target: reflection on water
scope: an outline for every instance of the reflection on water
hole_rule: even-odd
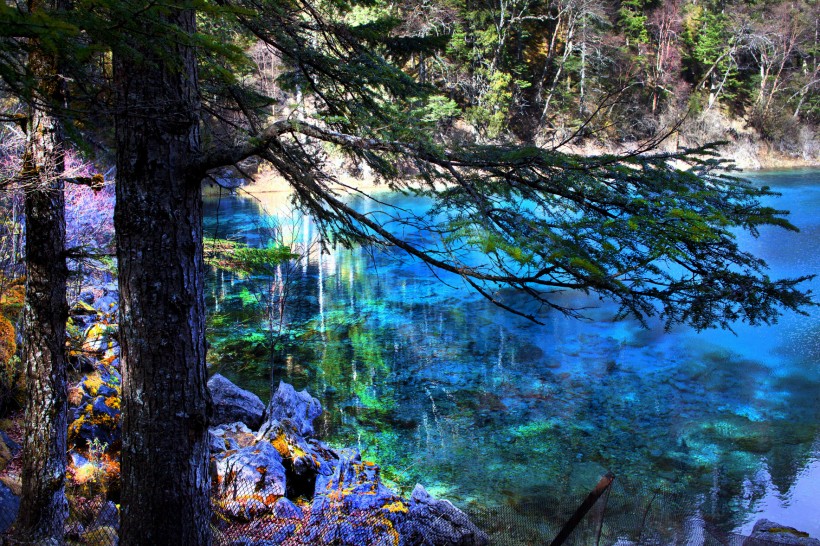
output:
[[[641,512],[661,492],[681,524],[749,532],[756,519],[765,516],[820,536],[820,500],[811,487],[820,477],[820,313],[784,316],[776,326],[762,328],[736,327],[736,333],[647,330],[630,321],[612,321],[613,310],[604,305],[590,312],[593,320],[583,322],[552,313],[543,327],[511,315],[484,301],[451,276],[436,277],[422,264],[365,248],[320,250],[308,219],[282,219],[280,231],[303,257],[274,279],[241,279],[221,271],[210,276],[210,360],[216,369],[266,398],[271,379],[288,381],[322,399],[326,412],[318,430],[332,443],[359,446],[365,456],[380,463],[389,482],[408,493],[417,481],[475,514],[491,514],[497,507],[511,508],[521,521],[497,532],[520,535],[522,544],[545,539],[554,528],[538,529],[543,516],[587,492],[606,469],[617,475],[623,492],[624,512]],[[820,272],[820,172],[805,171],[758,176],[784,194],[775,206],[792,210],[791,219],[802,232],[765,231],[759,239],[741,236],[742,245],[768,261],[775,277]],[[280,236],[254,201],[237,197],[207,198],[206,232],[256,245]],[[267,334],[264,309],[287,284],[286,327],[275,341]],[[423,206],[407,198],[382,194],[381,198],[411,210]],[[563,294],[568,303],[588,303],[578,294]],[[421,238],[421,234],[404,232],[404,237]]]

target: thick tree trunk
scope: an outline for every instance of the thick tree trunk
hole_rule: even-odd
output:
[[[160,52],[154,44],[142,44],[138,35],[132,45],[143,57],[117,55],[114,61],[118,105],[116,129],[117,147],[117,185],[115,217],[121,303],[120,323],[123,376],[122,516],[121,545],[206,545],[210,543],[210,518],[207,426],[208,395],[204,329],[205,318],[202,249],[202,208],[199,184],[186,178],[186,169],[199,153],[199,106],[196,64],[193,48],[182,43],[195,30],[195,11],[165,7],[162,16],[145,11],[147,33],[167,36],[170,27],[182,37]]]
[[[37,100],[30,100],[26,147],[22,177],[25,194],[25,253],[26,275],[23,346],[27,392],[22,469],[22,498],[17,523],[18,537],[25,541],[63,544],[64,524],[69,511],[64,490],[67,444],[67,396],[65,358],[65,331],[68,309],[66,301],[67,271],[65,255],[65,237],[64,158],[62,127],[59,121],[36,104]],[[65,99],[64,82],[57,76],[57,59],[52,55],[42,53],[36,47],[29,58],[29,70],[47,101],[59,103]],[[37,2],[29,2],[29,10],[36,11],[43,7]]]
[[[65,233],[63,181],[48,173],[48,160],[60,155],[54,153],[54,124],[48,116],[35,115],[29,129],[32,142],[27,155],[27,179],[30,183],[25,196],[25,244],[27,277],[25,297],[23,354],[26,367],[27,399],[25,413],[25,433],[23,449],[23,488],[17,527],[19,535],[27,540],[51,539],[62,545],[64,523],[67,516],[67,503],[64,492],[67,440],[65,345],[65,329],[68,312],[66,298],[67,269],[64,255]]]

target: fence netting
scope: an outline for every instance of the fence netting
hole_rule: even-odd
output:
[[[339,498],[316,499],[263,496],[255,488],[234,488],[227,496],[224,491],[214,493],[211,531],[214,546],[284,546],[307,545],[375,546],[449,543],[436,541],[434,533],[423,537],[408,535],[401,527],[403,506],[362,506],[352,509]],[[693,506],[691,499],[667,490],[649,488],[617,478],[575,528],[564,544],[582,546],[775,546],[787,544],[776,539],[764,540],[721,530],[702,515],[703,506]],[[489,544],[503,546],[549,545],[583,500],[580,496],[555,505],[534,502],[464,509],[468,516],[489,538]],[[65,529],[66,545],[116,546],[118,542],[119,512],[115,503],[102,497],[86,498],[69,492],[69,514]],[[0,511],[0,544],[23,544],[14,537],[13,521],[17,510],[9,510],[7,500],[0,497],[0,505],[7,508]]]

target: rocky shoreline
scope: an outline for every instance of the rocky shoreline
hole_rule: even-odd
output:
[[[260,412],[261,400],[251,393],[238,388],[218,374],[208,382],[214,399],[214,413],[218,420],[227,421],[242,415],[245,421],[220,424],[210,430],[215,507],[223,524],[217,527],[219,543],[240,546],[279,544],[285,546],[301,544],[352,546],[371,544],[485,546],[488,536],[472,523],[466,515],[446,500],[436,500],[418,483],[409,499],[403,498],[381,483],[379,466],[362,459],[357,449],[334,450],[314,437],[313,420],[323,412],[320,403],[305,391],[298,392],[289,384],[281,383],[264,412]],[[261,421],[261,425],[254,431],[247,425]]]

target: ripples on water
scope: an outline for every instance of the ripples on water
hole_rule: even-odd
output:
[[[278,279],[243,279],[212,271],[209,284],[211,358],[214,368],[267,398],[271,377],[288,381],[320,398],[326,411],[319,428],[330,443],[359,446],[365,456],[378,462],[390,484],[408,493],[417,482],[472,513],[500,543],[528,544],[546,541],[606,469],[618,476],[605,516],[604,536],[646,537],[654,533],[672,542],[710,530],[748,533],[758,517],[768,517],[820,537],[820,497],[812,484],[820,483],[820,311],[813,309],[810,316],[786,315],[773,327],[736,326],[736,332],[643,329],[631,321],[612,321],[612,309],[605,305],[594,310],[590,322],[549,314],[546,326],[535,325],[496,308],[447,275],[437,280],[424,265],[365,249],[318,251],[278,273]],[[766,229],[758,240],[741,236],[742,246],[769,261],[773,277],[820,272],[820,174],[816,170],[754,175],[784,194],[773,206],[792,210],[791,221],[802,229],[799,234]],[[269,240],[271,223],[255,201],[237,197],[207,198],[206,231],[259,246]],[[283,287],[281,276],[288,276],[287,332],[272,358],[259,303]],[[283,221],[294,229],[297,248],[313,239],[313,225],[301,219]],[[385,199],[413,209],[421,205],[406,198],[384,195]],[[580,295],[566,294],[567,303],[583,303]]]

